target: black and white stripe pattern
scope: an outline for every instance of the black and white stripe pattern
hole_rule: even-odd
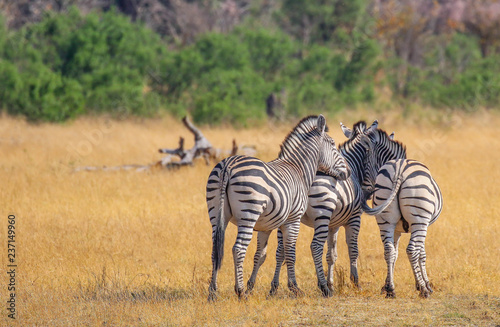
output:
[[[376,216],[377,221],[384,246],[385,258],[387,265],[387,278],[382,290],[389,297],[395,297],[394,284],[394,267],[398,254],[398,245],[401,233],[411,233],[410,239],[407,251],[414,275],[417,289],[422,297],[428,297],[432,291],[426,271],[426,263],[425,240],[428,226],[436,220],[441,212],[443,203],[441,192],[427,167],[418,161],[406,159],[406,152],[404,146],[400,143],[392,140],[384,131],[378,129],[367,134],[370,140],[365,176],[367,197],[372,195],[375,208],[369,208],[363,200],[363,208],[366,213]]]
[[[361,142],[361,138],[367,130],[365,122],[356,124],[353,133],[346,134],[350,139],[339,146],[339,150],[347,162],[352,176],[346,180],[339,180],[322,173],[318,172],[308,195],[308,205],[305,215],[301,218],[302,223],[316,230],[311,245],[311,250],[316,270],[318,281],[318,285],[324,296],[331,296],[333,291],[333,278],[334,272],[333,267],[337,258],[337,238],[339,229],[342,225],[345,229],[350,261],[351,280],[358,286],[357,260],[359,255],[357,241],[360,228],[360,223],[362,195],[361,183],[365,172],[365,164],[366,148]],[[254,261],[254,268],[247,285],[249,290],[253,288],[259,268],[265,259],[265,244],[259,244],[263,237],[263,232],[258,233],[259,248],[264,247],[263,252],[257,251]],[[278,285],[281,266],[284,259],[282,237],[278,230],[278,243],[276,269],[272,285]],[[325,279],[322,260],[324,244],[328,240],[327,260],[328,268],[327,278]],[[378,126],[376,120],[368,129],[374,129]],[[343,132],[345,127],[341,124]]]
[[[273,229],[280,228],[284,241],[284,256],[287,263],[288,277],[288,286],[294,292],[299,292],[295,276],[295,246],[300,224],[300,218],[306,209],[308,192],[317,170],[341,179],[346,179],[349,175],[346,163],[337,150],[333,139],[325,133],[326,125],[324,117],[311,116],[303,119],[285,139],[278,158],[268,163],[252,157],[236,156],[226,158],[216,165],[209,176],[207,184],[207,205],[212,228],[212,238],[213,242],[212,257],[213,269],[211,282],[209,288],[209,299],[215,299],[217,287],[217,275],[222,263],[225,230],[229,221],[233,222],[238,228],[236,243],[233,247],[233,255],[235,267],[235,290],[238,296],[243,296],[243,261],[254,230],[264,232],[265,242]]]

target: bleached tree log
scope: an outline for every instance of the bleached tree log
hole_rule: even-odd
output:
[[[169,168],[171,168],[188,165],[193,165],[193,161],[198,157],[202,157],[207,165],[209,165],[211,160],[217,160],[223,157],[236,154],[238,150],[238,146],[233,138],[232,148],[230,151],[214,148],[210,142],[196,126],[186,116],[182,119],[184,126],[194,135],[194,146],[190,149],[184,151],[184,139],[181,137],[179,141],[179,146],[175,149],[164,148],[159,150],[160,153],[168,154],[169,156],[165,157],[160,161],[162,166]],[[172,161],[171,156],[177,156],[181,159],[178,161]],[[167,158],[171,160],[164,160]]]
[[[238,147],[235,139],[232,140],[232,149],[224,149],[214,148],[207,138],[203,134],[186,116],[182,119],[184,126],[194,135],[194,146],[190,149],[184,149],[184,138],[180,136],[178,147],[173,149],[167,148],[159,149],[159,152],[167,155],[155,163],[148,165],[127,165],[107,167],[108,166],[88,166],[78,167],[73,170],[74,172],[83,171],[95,171],[99,170],[104,171],[128,170],[143,171],[147,171],[153,168],[168,168],[166,169],[178,168],[182,166],[193,165],[196,158],[202,157],[208,166],[211,161],[215,162],[229,156],[235,155],[239,152],[248,155],[255,155],[255,148],[251,146]]]

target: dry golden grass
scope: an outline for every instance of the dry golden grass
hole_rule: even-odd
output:
[[[236,326],[261,325],[500,325],[500,208],[500,140],[498,136],[500,117],[486,113],[469,116],[451,116],[411,113],[405,122],[393,115],[357,111],[340,117],[329,117],[330,133],[338,142],[344,139],[338,127],[339,119],[351,126],[359,118],[372,119],[378,115],[381,127],[396,131],[396,138],[407,144],[409,156],[424,161],[432,171],[443,192],[445,205],[441,218],[429,229],[427,241],[428,271],[436,291],[428,300],[418,298],[405,250],[409,235],[403,235],[395,276],[397,300],[386,300],[379,293],[385,277],[385,263],[377,226],[373,217],[363,216],[359,243],[360,251],[359,267],[362,290],[354,290],[348,280],[348,258],[342,230],[339,239],[339,259],[337,263],[337,295],[328,299],[322,298],[316,286],[316,279],[309,247],[313,230],[302,227],[297,246],[297,278],[306,295],[293,299],[286,288],[285,273],[278,296],[266,299],[274,269],[275,232],[271,238],[268,259],[261,269],[253,295],[247,301],[238,301],[233,291],[234,276],[231,250],[235,235],[234,225],[228,226],[225,251],[226,255],[219,279],[220,301],[214,304],[207,303],[207,290],[211,269],[211,230],[205,204],[205,182],[211,168],[201,163],[175,171],[71,172],[74,167],[84,165],[118,165],[134,163],[147,164],[159,159],[158,147],[176,147],[179,134],[186,138],[189,148],[193,138],[178,122],[168,117],[155,120],[107,121],[103,118],[86,118],[62,125],[30,125],[21,120],[5,117],[0,118],[0,164],[2,223],[2,268],[7,266],[6,234],[8,213],[15,213],[17,218],[18,292],[16,321],[9,320],[3,308],[0,324],[26,326],[168,326],[187,325]],[[270,160],[276,156],[281,142],[292,124],[274,127],[270,124],[255,129],[203,128],[204,134],[218,147],[229,148],[233,136],[239,144],[256,144],[261,159]],[[253,239],[245,265],[245,280],[249,277],[255,245]],[[5,273],[0,284],[2,303],[7,299]],[[430,120],[433,127],[425,127]]]

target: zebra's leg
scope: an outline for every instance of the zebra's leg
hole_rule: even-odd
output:
[[[328,287],[323,266],[323,252],[324,244],[327,239],[329,232],[329,223],[330,217],[326,216],[321,216],[316,218],[315,225],[315,230],[313,239],[310,246],[311,251],[316,271],[318,282],[318,286],[322,292],[323,296],[328,297],[332,296],[332,293]]]
[[[359,287],[359,279],[358,274],[357,263],[359,255],[358,248],[358,238],[360,226],[360,217],[358,216],[350,220],[348,225],[345,226],[346,239],[346,243],[347,243],[350,261],[350,279],[358,289]]]
[[[255,225],[255,221],[254,223],[246,226],[238,226],[238,231],[236,241],[232,249],[235,268],[235,291],[240,299],[244,294],[243,268],[243,263],[249,243],[250,243],[253,233],[253,226]]]
[[[434,293],[433,292],[433,290],[430,284],[430,283],[426,270],[426,259],[425,242],[425,238],[423,243],[422,248],[420,252],[420,261],[419,261],[422,274],[422,278],[423,278],[426,285],[426,287],[430,294]]]
[[[260,267],[264,262],[266,258],[267,250],[268,239],[272,231],[259,231],[257,238],[257,249],[254,258],[254,265],[252,273],[247,283],[247,289],[246,294],[251,293],[255,284],[256,279],[258,271]]]
[[[328,267],[327,280],[327,286],[330,292],[334,293],[334,266],[337,259],[337,240],[339,228],[337,227],[335,228],[330,228],[328,234],[327,243],[328,247],[326,259]]]
[[[401,233],[402,232],[395,231],[394,233],[394,237],[395,253],[395,261],[397,261],[398,255],[398,249]]]
[[[422,267],[420,262],[422,251],[425,257],[425,239],[427,231],[427,226],[422,224],[413,224],[410,228],[411,235],[409,243],[407,249],[407,254],[412,267],[413,273],[414,273],[416,289],[420,292],[420,296],[426,298],[429,296],[430,292],[427,288],[428,278],[427,281],[423,278],[424,273],[421,269]]]
[[[277,233],[277,239],[278,245],[277,243],[276,258],[276,266],[275,273],[273,279],[271,283],[271,289],[269,295],[273,296],[274,295],[275,295],[279,286],[279,280],[281,268],[284,262],[285,255],[284,257],[283,235],[280,227]]]
[[[288,281],[288,287],[296,296],[304,294],[299,288],[297,284],[295,273],[296,251],[296,241],[298,236],[300,225],[300,219],[297,219],[294,221],[284,225],[283,231],[283,239],[285,260],[287,265]]]
[[[395,253],[395,257],[392,269],[393,269],[394,272],[395,266],[395,262],[397,261],[398,257],[398,253],[399,243],[401,235],[401,232],[395,231],[394,234],[394,243]]]
[[[386,292],[386,298],[395,298],[394,279],[394,268],[396,257],[396,253],[394,241],[394,234],[395,226],[385,221],[377,219],[380,230],[381,239],[384,245],[384,256],[386,261],[387,267],[387,275],[385,284],[382,288],[382,294]]]

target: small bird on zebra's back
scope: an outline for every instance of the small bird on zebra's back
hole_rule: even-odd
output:
[[[394,267],[398,254],[398,246],[401,233],[411,233],[409,243],[406,250],[415,279],[416,287],[422,297],[427,297],[433,292],[427,275],[425,243],[428,227],[437,220],[442,210],[443,204],[442,193],[427,167],[419,161],[406,159],[406,148],[402,143],[393,140],[393,133],[390,137],[385,131],[378,129],[367,130],[362,141],[366,146],[367,152],[363,188],[365,196],[362,206],[365,213],[376,216],[377,222],[384,247],[384,254],[387,265],[387,276],[382,291],[388,297],[395,297],[394,276]],[[370,208],[365,202],[371,196],[373,200],[374,208]],[[346,128],[347,134],[351,130]]]
[[[209,300],[216,299],[217,283],[217,274],[222,264],[225,230],[230,220],[237,226],[237,238],[232,250],[235,269],[235,292],[239,297],[243,297],[243,261],[254,230],[265,232],[263,237],[268,237],[272,230],[279,228],[283,235],[284,243],[284,255],[287,265],[289,289],[296,294],[300,293],[295,276],[295,245],[299,230],[300,219],[304,212],[307,204],[307,195],[317,170],[340,179],[347,179],[350,174],[345,161],[336,148],[334,140],[327,134],[326,119],[321,115],[307,117],[300,121],[284,140],[277,159],[269,162],[264,162],[256,158],[244,156],[234,156],[224,159],[216,165],[208,177],[207,188],[207,206],[212,228],[212,277],[209,288]]]

